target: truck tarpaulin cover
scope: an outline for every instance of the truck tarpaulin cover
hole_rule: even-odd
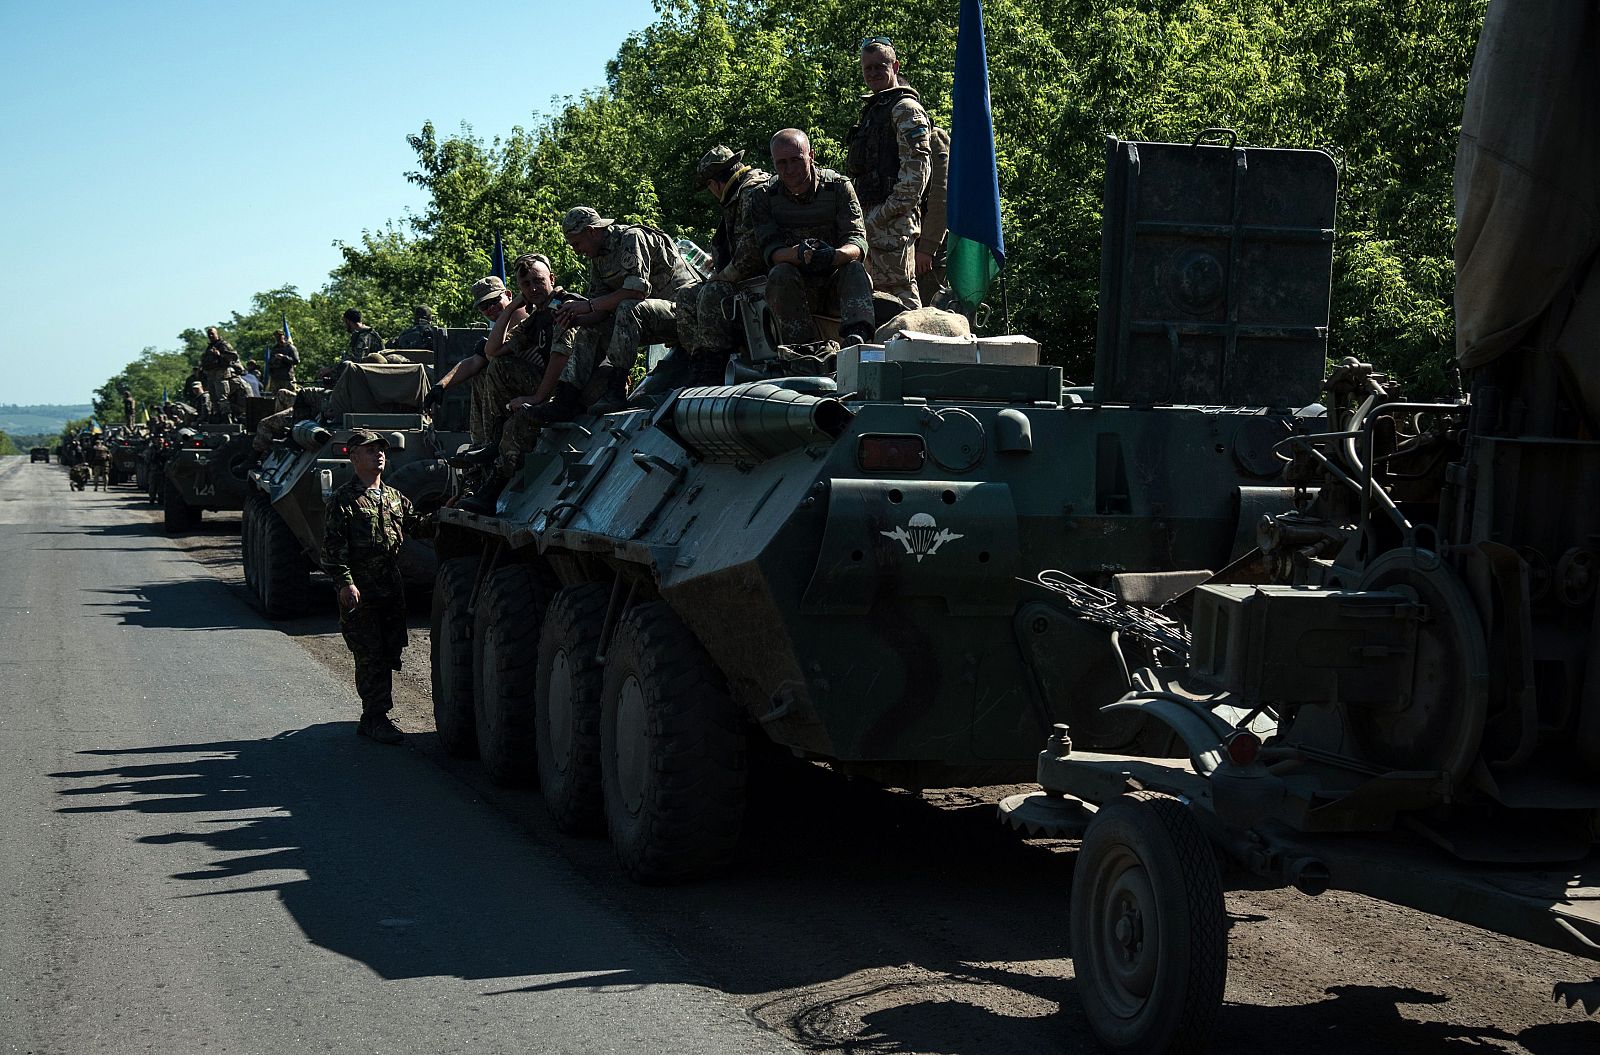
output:
[[[1596,0],[1494,0],[1489,9],[1470,75],[1455,175],[1457,356],[1463,368],[1480,367],[1519,345],[1542,343],[1539,325],[1547,310],[1555,308],[1553,332],[1547,334],[1592,418],[1600,408],[1600,273],[1595,267],[1600,241],[1600,7]]]
[[[401,364],[381,365],[350,362],[343,371],[331,396],[326,416],[330,420],[339,421],[345,413],[417,413],[429,386],[425,368],[418,364]]]

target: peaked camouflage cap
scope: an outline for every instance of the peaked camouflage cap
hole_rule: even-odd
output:
[[[612,219],[601,217],[595,209],[584,206],[570,208],[565,214],[561,223],[564,234],[570,236],[586,229],[609,226],[616,222]]]
[[[718,144],[705,153],[697,164],[695,172],[695,189],[704,188],[711,179],[725,179],[741,162],[745,152],[742,150],[735,152],[725,145]]]
[[[387,449],[389,445],[388,440],[382,435],[369,429],[357,429],[351,433],[345,444],[347,450],[377,444]]]
[[[480,306],[487,301],[493,300],[498,298],[508,291],[502,279],[497,276],[491,275],[475,281],[472,285],[471,290],[474,306]]]

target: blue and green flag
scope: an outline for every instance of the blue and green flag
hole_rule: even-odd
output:
[[[495,243],[493,255],[493,273],[504,282],[506,278],[506,264],[504,250],[500,231],[497,227],[495,234]]]
[[[1004,246],[981,0],[961,0],[954,80],[947,223],[947,270],[950,287],[964,304],[975,307],[981,302],[1004,263]]]

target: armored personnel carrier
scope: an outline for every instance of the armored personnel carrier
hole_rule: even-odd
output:
[[[429,385],[426,367],[420,364],[350,364],[344,368],[319,419],[298,422],[249,475],[250,494],[244,508],[241,543],[246,584],[270,618],[283,618],[298,614],[307,608],[313,572],[320,568],[327,497],[352,474],[345,443],[352,429],[370,429],[385,434],[391,446],[385,482],[400,489],[423,513],[437,507],[453,493],[453,471],[444,461],[465,439],[465,433],[439,431],[420,409]],[[402,556],[402,571],[409,582],[431,585],[436,571],[432,544],[411,541]]]
[[[160,492],[164,531],[174,533],[191,530],[205,512],[242,510],[246,495],[247,473],[254,459],[250,435],[243,425],[210,423],[186,426],[171,434],[162,464]]]
[[[149,441],[148,430],[142,426],[132,425],[115,427],[109,430],[107,440],[112,452],[112,458],[108,471],[109,482],[114,485],[132,481],[137,484],[139,468],[143,459],[143,452]]]
[[[1217,146],[1122,143],[1112,152],[1106,212],[1126,220],[1106,242],[1101,339],[1094,386],[1068,389],[1025,339],[893,343],[842,356],[839,376],[680,390],[654,411],[624,412],[548,431],[491,518],[443,509],[433,616],[434,705],[441,740],[456,753],[477,752],[497,780],[537,779],[563,829],[606,828],[625,871],[642,882],[680,879],[723,863],[739,835],[750,744],[759,738],[847,773],[906,788],[1025,779],[1049,728],[1067,720],[1100,747],[1136,745],[1147,734],[1141,719],[1099,712],[1130,686],[1115,632],[1081,622],[1051,592],[1026,585],[1043,568],[1059,568],[1124,597],[1157,604],[1253,549],[1258,520],[1293,508],[1276,449],[1317,394],[1325,356],[1336,172],[1320,151],[1246,150],[1250,179],[1234,176],[1240,152]]]

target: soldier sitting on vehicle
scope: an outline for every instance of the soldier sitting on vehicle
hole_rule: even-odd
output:
[[[780,131],[771,140],[771,152],[778,175],[747,190],[732,264],[721,272],[726,280],[735,281],[767,273],[766,302],[776,318],[782,343],[790,345],[813,344],[823,339],[813,315],[838,313],[840,344],[847,345],[871,341],[875,329],[871,282],[863,264],[867,249],[862,210],[849,180],[834,171],[817,168],[808,135],[793,128]]]
[[[460,468],[491,464],[497,454],[500,432],[507,412],[503,405],[497,408],[491,402],[494,387],[483,375],[491,360],[483,353],[488,341],[487,336],[476,353],[461,360],[430,388],[423,401],[424,409],[431,414],[435,412],[451,388],[463,384],[472,383],[469,431],[472,447],[451,461]],[[475,306],[491,325],[491,334],[515,327],[526,315],[526,309],[519,303],[513,308],[513,295],[498,276],[487,276],[473,283],[471,291]],[[503,317],[506,325],[499,326]]]
[[[349,336],[349,346],[344,357],[345,361],[360,361],[375,353],[381,354],[383,350],[383,340],[380,334],[369,325],[364,323],[362,313],[359,309],[351,307],[343,313],[343,321]]]
[[[735,292],[738,284],[729,269],[734,259],[734,240],[739,229],[746,189],[766,182],[771,177],[766,172],[743,163],[744,153],[719,144],[706,153],[697,164],[695,182],[719,203],[719,221],[712,238],[712,264],[716,271],[707,279],[683,287],[674,298],[678,339],[691,357],[693,368],[689,383],[715,385],[723,382],[725,366],[740,340],[735,322]]]
[[[515,263],[519,295],[513,307],[527,306],[529,313],[508,334],[498,322],[486,342],[485,351],[492,361],[486,376],[490,387],[486,400],[509,415],[504,424],[496,460],[488,480],[458,504],[458,508],[481,513],[493,512],[495,498],[520,467],[523,458],[536,442],[541,423],[550,413],[551,396],[561,384],[575,341],[575,331],[558,323],[555,308],[567,295],[555,284],[549,261],[540,254],[527,254]],[[575,389],[568,389],[568,399],[579,398]]]
[[[387,347],[396,350],[436,350],[443,346],[444,332],[436,323],[431,308],[424,305],[419,305],[413,308],[414,319],[412,325],[388,342]]]
[[[563,327],[578,329],[572,352],[549,407],[535,417],[542,423],[571,420],[588,402],[593,413],[608,413],[626,406],[626,383],[642,344],[676,340],[673,297],[695,278],[670,236],[646,225],[618,223],[585,206],[569,209],[561,223],[568,245],[590,261],[586,295],[564,301],[556,310],[555,321]]]

